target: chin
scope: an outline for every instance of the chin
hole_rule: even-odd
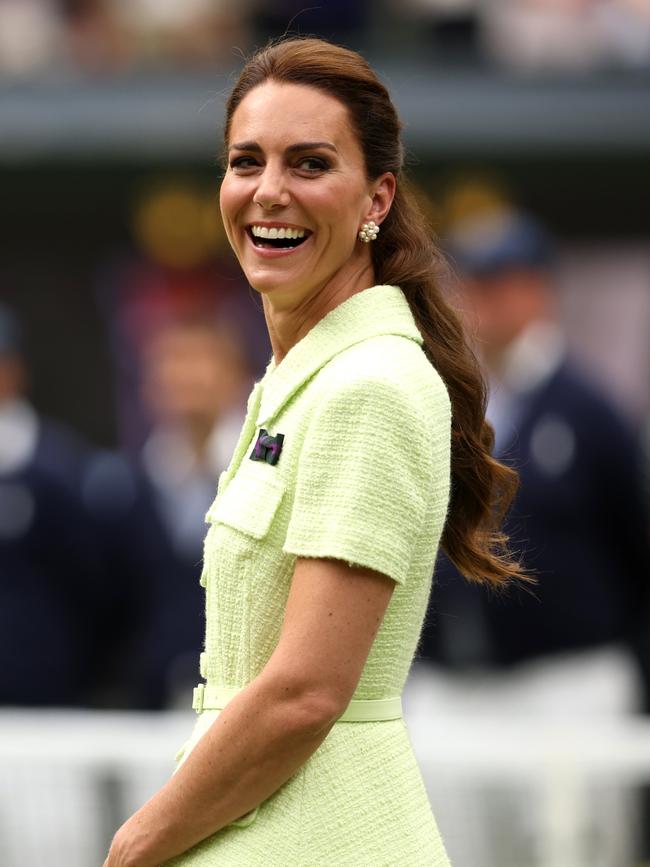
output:
[[[264,275],[265,276],[255,275],[245,275],[248,283],[255,291],[263,295],[269,294],[286,286],[286,281],[283,281],[276,276]]]
[[[267,272],[254,271],[250,272],[243,271],[250,286],[257,292],[263,295],[269,295],[278,292],[287,291],[292,292],[300,282],[294,279],[288,280],[285,274],[266,271]]]

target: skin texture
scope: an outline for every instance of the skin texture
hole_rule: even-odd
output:
[[[117,831],[104,867],[153,867],[187,849],[261,803],[290,778],[319,747],[353,695],[395,586],[389,577],[333,559],[297,559],[278,645],[261,673],[227,705],[184,762],[162,788]],[[261,294],[276,362],[326,314],[349,297],[375,283],[368,246],[356,239],[361,224],[372,218],[379,225],[391,205],[396,181],[390,173],[370,182],[365,177],[363,158],[342,104],[310,87],[265,83],[248,94],[234,114],[230,144],[249,143],[246,148],[232,148],[221,194],[222,213],[229,240],[251,285]],[[264,257],[255,252],[245,226],[261,221],[307,228],[312,233],[304,248],[286,256]],[[306,142],[326,142],[333,146],[296,150],[293,146]]]

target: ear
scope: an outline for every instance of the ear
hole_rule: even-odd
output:
[[[371,202],[370,208],[364,218],[366,221],[372,220],[379,225],[385,218],[392,204],[395,195],[396,187],[396,179],[393,173],[387,171],[372,183],[370,192]]]

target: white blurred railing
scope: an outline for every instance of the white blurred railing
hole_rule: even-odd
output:
[[[639,788],[650,783],[650,724],[640,717],[594,724],[579,720],[554,724],[498,718],[433,720],[412,714],[406,720],[435,813],[455,867],[626,867],[634,863],[634,845],[641,826]],[[167,779],[173,769],[175,752],[188,735],[195,717],[191,712],[141,713],[7,709],[0,712],[0,864],[4,867],[89,867],[100,864],[114,829]]]

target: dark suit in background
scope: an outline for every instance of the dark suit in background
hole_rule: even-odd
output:
[[[517,400],[516,430],[499,449],[498,458],[519,470],[521,486],[505,527],[527,568],[537,576],[539,584],[533,590],[517,589],[502,597],[488,593],[463,581],[446,559],[441,561],[422,647],[423,656],[453,668],[484,666],[505,667],[544,656],[623,641],[635,652],[646,625],[642,620],[650,583],[646,531],[640,485],[641,451],[637,437],[574,364],[565,358],[547,380]]]

